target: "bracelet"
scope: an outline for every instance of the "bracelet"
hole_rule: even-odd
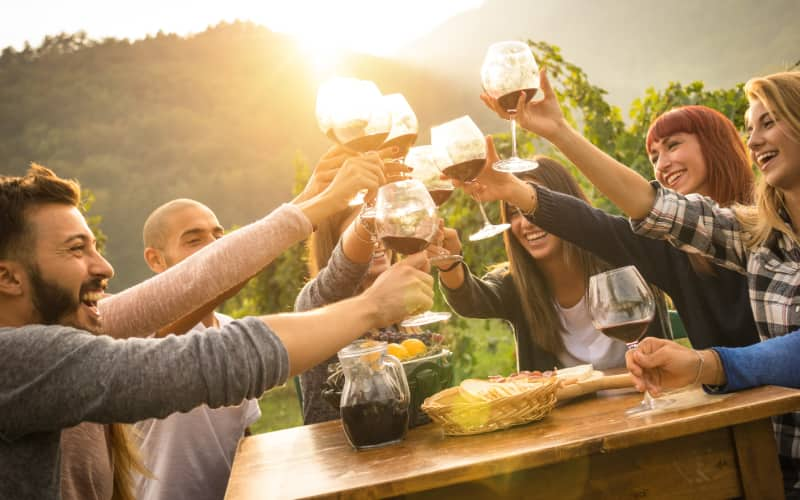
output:
[[[700,351],[695,350],[693,351],[697,356],[699,360],[699,364],[696,376],[694,381],[692,384],[693,386],[698,384],[699,383],[703,368],[704,364],[704,359]]]
[[[462,264],[462,261],[458,260],[446,268],[442,269],[443,268],[439,268],[439,272],[449,272],[456,268],[458,265]]]

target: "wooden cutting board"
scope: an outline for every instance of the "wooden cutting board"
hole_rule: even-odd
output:
[[[575,398],[592,393],[603,390],[626,388],[633,388],[633,380],[629,373],[613,374],[606,374],[601,371],[595,371],[590,377],[565,386],[559,387],[556,392],[556,397],[559,402]]]

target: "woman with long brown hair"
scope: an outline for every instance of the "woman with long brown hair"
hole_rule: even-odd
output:
[[[624,342],[607,337],[594,328],[586,299],[589,277],[610,268],[609,264],[588,252],[543,230],[528,221],[517,206],[503,203],[501,209],[503,219],[512,225],[504,235],[504,242],[509,261],[481,278],[474,276],[464,265],[440,269],[442,289],[450,306],[462,316],[505,319],[512,325],[517,345],[517,364],[519,370],[543,370],[589,363],[600,369],[623,366],[626,347]],[[520,180],[545,186],[566,196],[589,202],[578,185],[560,163],[547,157],[538,157],[539,168],[518,175]],[[647,334],[664,337],[667,324],[662,299],[659,317],[651,323]],[[448,229],[442,246],[453,254],[461,251],[461,245],[456,231]]]

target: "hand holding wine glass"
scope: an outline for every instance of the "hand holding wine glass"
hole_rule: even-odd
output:
[[[384,247],[405,255],[415,254],[425,249],[431,242],[437,232],[438,220],[434,203],[424,186],[416,180],[404,180],[383,185],[378,191],[375,207],[375,219],[377,234]],[[452,315],[448,312],[433,313],[429,311],[406,319],[400,326],[417,326],[448,319]]]
[[[443,174],[453,179],[466,183],[474,181],[483,168],[486,161],[487,152],[485,138],[478,127],[467,115],[431,128],[431,140],[433,146],[441,148],[448,153],[449,161],[446,166],[440,167]],[[491,224],[479,199],[476,198],[484,223],[483,227],[469,237],[470,241],[476,241],[498,235],[510,227],[507,223],[495,225]]]
[[[647,284],[634,266],[626,266],[591,276],[589,284],[589,308],[591,312],[594,326],[608,336],[625,342],[628,350],[635,350],[640,340],[645,336],[647,329],[655,314],[655,300]],[[626,413],[630,415],[652,410],[666,405],[671,402],[664,400],[656,401],[647,392],[645,398],[639,406],[629,409]]]
[[[543,98],[528,100],[528,93],[522,92],[519,97],[514,117],[521,127],[546,139],[553,143],[561,132],[569,129],[569,125],[566,121],[557,97],[549,81],[545,69],[541,69],[539,73],[540,83],[540,89],[538,93]],[[512,115],[496,99],[485,92],[480,97],[486,106],[493,110],[502,118],[511,120]]]
[[[528,45],[522,42],[514,41],[506,41],[492,44],[487,51],[481,70],[481,78],[485,93],[495,99],[499,107],[504,110],[510,119],[512,139],[512,156],[508,159],[496,161],[493,165],[494,169],[504,172],[522,172],[538,168],[536,161],[522,159],[517,156],[516,139],[516,128],[515,113],[520,101],[527,102],[535,96],[539,89],[539,83],[538,66]]]

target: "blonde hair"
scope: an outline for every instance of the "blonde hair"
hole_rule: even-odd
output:
[[[785,125],[783,129],[791,139],[800,143],[800,71],[778,73],[749,80],[745,86],[745,91],[749,102],[760,101],[776,121]],[[735,206],[734,211],[743,228],[745,245],[752,248],[762,245],[773,231],[778,231],[786,235],[795,243],[800,244],[798,236],[779,214],[785,206],[784,194],[780,189],[769,185],[762,176],[758,183],[755,195],[755,206]],[[799,164],[794,168],[800,168]]]
[[[111,453],[113,476],[113,487],[112,500],[136,500],[134,489],[134,471],[147,479],[154,479],[153,475],[143,464],[139,449],[132,438],[133,428],[127,424],[113,423],[108,426],[108,443]]]

